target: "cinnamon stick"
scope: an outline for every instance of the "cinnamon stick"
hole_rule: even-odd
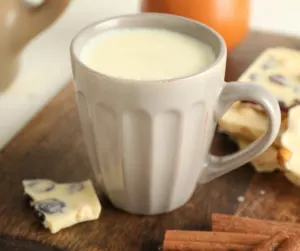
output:
[[[253,234],[235,233],[217,232],[195,231],[191,231],[171,230],[167,230],[164,237],[164,242],[174,241],[187,242],[199,242],[214,243],[233,244],[248,245],[253,246],[258,244],[268,239],[268,235],[259,235]]]
[[[163,243],[163,251],[215,251],[251,251],[253,248],[253,246],[241,245],[237,244],[221,243],[211,243],[199,242],[179,241],[168,241]]]
[[[103,250],[97,247],[86,247],[88,248],[84,248],[83,251],[101,251]]]
[[[285,231],[289,235],[296,234],[300,234],[300,224],[293,223],[287,222],[280,222],[265,220],[261,220],[244,217],[240,217],[236,216],[221,214],[212,214],[212,227],[213,231],[220,232],[224,232],[247,233],[253,233],[261,235],[266,235],[271,236],[277,234],[278,232]]]
[[[264,241],[255,248],[254,247],[253,251],[270,251],[277,250],[277,247],[281,245],[281,243],[287,239],[288,239],[288,235],[284,232],[279,232],[268,239]],[[288,250],[283,250],[286,251]]]
[[[300,241],[299,237],[294,236],[292,237],[287,239],[282,242],[276,250],[277,251],[300,251]]]

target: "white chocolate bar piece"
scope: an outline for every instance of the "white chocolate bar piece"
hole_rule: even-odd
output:
[[[280,131],[274,143],[275,147],[281,147],[281,135],[286,129],[286,115],[291,108],[299,104],[300,104],[300,52],[292,49],[280,47],[276,47],[274,48],[270,48],[264,51],[249,67],[240,77],[238,81],[245,82],[253,82],[266,88],[277,98],[282,111],[282,122]],[[233,136],[247,139],[252,141],[260,137],[266,130],[268,126],[268,120],[266,114],[255,104],[251,103],[250,99],[250,103],[238,102],[223,116],[219,123],[221,130]]]
[[[300,176],[300,105],[299,105],[292,108],[288,111],[288,127],[286,131],[282,134],[281,141],[283,148],[288,150],[291,154],[292,155],[288,158],[284,159],[284,166],[287,170]]]
[[[276,47],[274,48],[270,48],[264,51],[239,78],[239,81],[246,82],[253,82],[266,88],[277,98],[282,109],[288,109],[294,105],[299,104],[300,100],[300,52],[292,49],[280,47]]]
[[[101,210],[101,205],[91,181],[89,180],[77,183],[61,183],[63,184],[56,183],[50,180],[42,179],[37,179],[35,180],[24,180],[23,182],[24,192],[31,200],[30,204],[34,209],[45,228],[49,229],[51,233],[55,233],[63,229],[81,222],[94,220],[99,218]]]

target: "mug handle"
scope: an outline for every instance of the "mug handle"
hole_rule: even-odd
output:
[[[215,109],[215,117],[217,121],[223,116],[233,103],[240,100],[251,101],[261,105],[265,111],[269,119],[269,123],[267,131],[263,136],[251,143],[248,147],[230,155],[220,157],[209,154],[207,162],[205,166],[204,172],[201,176],[200,183],[205,183],[210,181],[245,164],[266,150],[273,142],[275,140],[280,128],[281,120],[281,114],[278,102],[266,89],[256,84],[250,83],[230,82],[225,85],[218,99],[217,107]]]

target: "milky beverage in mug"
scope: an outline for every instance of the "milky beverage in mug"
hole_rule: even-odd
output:
[[[100,34],[87,43],[82,52],[81,57],[82,61],[90,68],[110,76],[121,78],[139,80],[155,80],[170,79],[195,74],[205,67],[210,66],[215,59],[215,55],[212,48],[208,45],[190,36],[171,31],[160,29],[134,28],[136,29],[119,29],[106,32]]]
[[[226,60],[226,47],[222,38],[209,27],[189,19],[173,15],[153,13],[141,13],[108,19],[89,26],[81,31],[74,39],[71,46],[72,69],[80,119],[89,156],[96,178],[99,182],[103,191],[115,206],[128,212],[138,214],[156,214],[169,212],[185,204],[192,195],[198,183],[205,183],[248,162],[270,146],[278,132],[280,124],[280,112],[277,100],[262,87],[251,83],[224,83]],[[269,118],[270,123],[266,134],[245,149],[228,156],[218,157],[209,153],[217,122],[230,106],[238,100],[250,100],[259,104],[264,108]]]

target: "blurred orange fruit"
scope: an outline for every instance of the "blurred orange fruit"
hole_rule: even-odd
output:
[[[249,0],[142,0],[141,11],[146,12],[153,12],[168,13],[187,17],[203,23],[211,27],[219,33],[223,37],[226,42],[228,50],[233,49],[244,37],[248,31],[249,15],[249,10],[250,6]]]

